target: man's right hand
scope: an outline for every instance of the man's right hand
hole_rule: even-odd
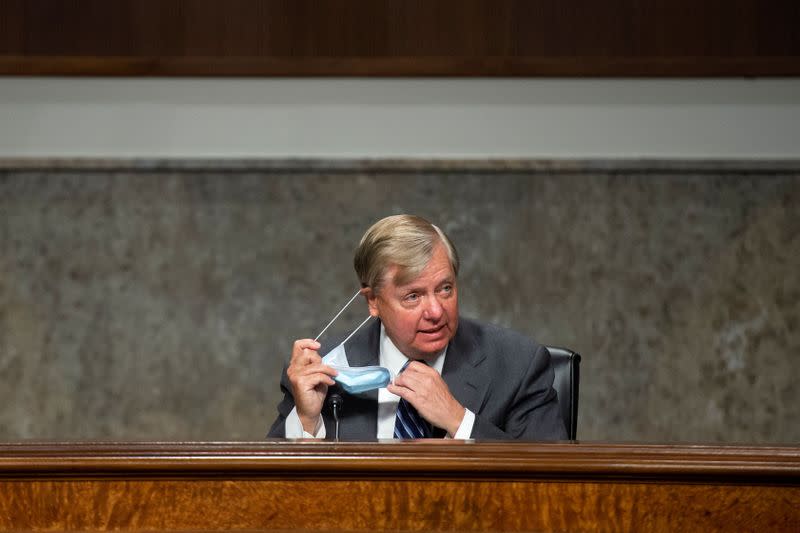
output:
[[[305,431],[309,433],[314,433],[317,425],[327,392],[328,386],[334,385],[333,377],[337,375],[337,371],[322,363],[322,359],[317,351],[322,346],[317,342],[311,339],[301,339],[294,342],[291,360],[287,372],[295,402],[297,413]]]

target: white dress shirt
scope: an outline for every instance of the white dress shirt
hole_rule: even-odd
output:
[[[394,432],[396,412],[400,397],[391,393],[385,387],[378,390],[378,410],[377,439],[394,439]],[[379,354],[379,365],[388,369],[393,376],[397,376],[408,359],[394,344],[386,333],[384,327],[381,323]],[[314,434],[304,431],[295,407],[287,417],[285,423],[285,438],[325,438],[326,431],[320,415]],[[475,414],[465,408],[464,417],[455,435],[449,435],[445,438],[469,439],[471,434],[475,419]],[[447,348],[427,363],[441,375]]]

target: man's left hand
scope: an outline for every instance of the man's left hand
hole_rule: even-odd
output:
[[[465,409],[451,394],[447,385],[436,370],[420,362],[412,361],[399,376],[395,379],[394,383],[387,386],[388,391],[399,396],[412,404],[423,418],[435,426],[446,430],[450,436],[455,435],[464,417]]]

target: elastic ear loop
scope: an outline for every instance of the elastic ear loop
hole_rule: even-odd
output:
[[[318,340],[345,310],[358,296],[362,292],[359,289],[354,295],[341,309],[314,339],[314,342]],[[356,332],[372,318],[372,315],[369,315],[366,319],[349,334],[341,344],[343,344],[349,340]]]

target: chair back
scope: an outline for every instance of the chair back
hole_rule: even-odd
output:
[[[555,377],[553,387],[557,393],[560,410],[570,440],[576,440],[579,391],[579,365],[582,357],[574,351],[564,348],[547,346],[555,373]]]

